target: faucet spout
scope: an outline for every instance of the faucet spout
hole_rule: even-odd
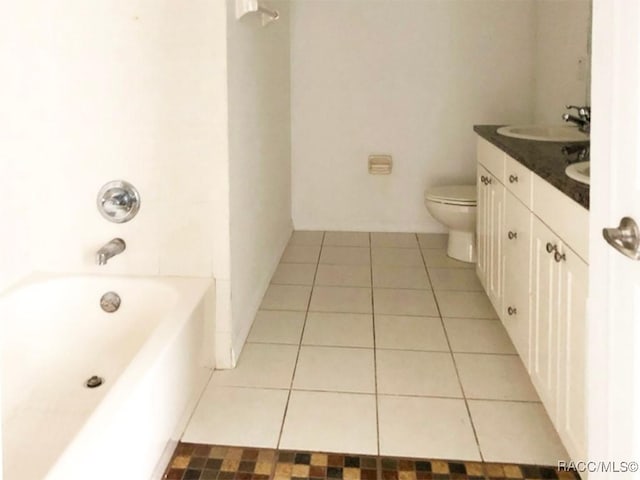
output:
[[[99,249],[96,253],[96,263],[99,265],[106,265],[109,259],[121,253],[125,250],[126,246],[125,242],[120,238],[114,238],[106,244]]]

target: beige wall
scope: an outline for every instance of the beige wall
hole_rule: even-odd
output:
[[[33,271],[112,274],[202,276],[216,278],[216,343],[217,367],[229,367],[234,363],[291,230],[290,199],[289,42],[288,1],[273,2],[282,14],[281,20],[263,29],[256,13],[236,21],[234,1],[195,0],[190,3],[110,0],[90,3],[70,0],[55,3],[32,0],[12,4],[3,21],[3,64],[12,66],[9,77],[3,79],[3,120],[1,189],[7,201],[0,202],[7,233],[0,238],[0,252],[11,252],[0,259],[0,290]],[[105,222],[96,209],[96,195],[104,182],[123,178],[139,188],[143,203],[137,217],[124,225]],[[95,266],[95,250],[117,235],[127,242],[127,250],[104,266]]]
[[[77,0],[50,2],[29,0],[8,5],[2,17],[2,65],[12,65],[2,79],[2,124],[0,189],[9,201],[0,202],[8,233],[0,237],[0,251],[4,252],[0,264],[0,290],[33,271],[141,275],[217,276],[223,289],[229,282],[228,150],[226,76],[226,20],[224,3],[195,0],[187,8],[176,2],[107,0],[88,3]],[[139,214],[129,223],[117,225],[102,219],[96,208],[96,196],[103,183],[122,178],[136,185],[143,199]],[[95,266],[95,250],[114,237],[122,237],[127,242],[127,250],[104,266]],[[228,301],[216,303],[221,320],[229,313]]]
[[[211,60],[224,53],[224,7],[215,2],[196,0],[187,9],[177,3],[103,1],[88,3],[77,0],[66,0],[56,3],[29,1],[11,7],[17,29],[9,34],[20,48],[6,50],[12,67],[7,90],[12,121],[7,142],[2,142],[10,168],[20,172],[2,180],[19,192],[20,208],[11,207],[14,216],[22,217],[16,224],[24,224],[23,209],[27,208],[32,269],[40,271],[212,276],[217,273],[228,276],[228,267],[212,245],[223,244],[227,223],[214,215],[216,201],[225,202],[226,184],[219,180],[227,167],[225,65]],[[96,196],[102,184],[114,179],[126,179],[139,189],[143,204],[137,217],[129,223],[117,225],[103,220],[96,208]],[[117,235],[127,241],[127,250],[104,267],[95,266],[94,254],[101,245]],[[12,238],[4,251],[15,251]]]
[[[234,1],[193,0],[186,9],[181,3],[102,1],[91,3],[71,0],[55,3],[31,0],[10,4],[0,26],[2,63],[7,66],[0,91],[6,115],[0,116],[0,187],[4,196],[0,208],[6,227],[0,239],[0,290],[33,271],[212,276],[216,278],[218,365],[231,366],[241,349],[256,310],[291,229],[291,213],[297,228],[429,231],[440,230],[422,205],[423,189],[441,183],[473,181],[473,124],[522,122],[532,119],[534,86],[540,98],[541,72],[533,85],[534,61],[542,62],[537,46],[551,16],[548,3],[458,0],[393,1],[389,0],[272,2],[282,18],[264,29],[255,13],[236,21]],[[142,209],[132,222],[120,225],[105,222],[94,207],[99,186],[118,177],[134,183],[142,194]],[[127,251],[102,268],[94,264],[94,251],[114,236],[124,237]],[[368,176],[365,161],[369,153],[392,153],[395,169],[390,177]],[[554,8],[584,1],[551,2]]]
[[[228,22],[227,47],[229,103],[229,152],[231,239],[231,283],[233,327],[232,340],[235,358],[239,355],[259,305],[291,232],[290,137],[289,65],[289,1],[269,1],[269,7],[279,10],[280,19],[262,28],[260,14],[248,14],[237,21],[235,17],[235,1],[228,0],[227,7]]]
[[[292,186],[294,226],[299,229],[406,231],[438,231],[442,228],[428,214],[423,204],[423,191],[428,187],[448,182],[473,183],[475,175],[475,137],[473,124],[529,122],[532,112],[534,34],[533,1],[473,0],[361,0],[306,0],[294,2],[292,10]],[[367,174],[367,156],[372,153],[393,154],[393,173],[389,176],[372,176]]]

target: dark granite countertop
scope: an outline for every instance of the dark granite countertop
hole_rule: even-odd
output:
[[[512,138],[498,134],[497,129],[502,125],[476,125],[473,130],[479,135],[503,151],[542,178],[569,197],[587,209],[589,209],[589,186],[576,181],[568,177],[565,173],[565,169],[568,164],[577,161],[577,152],[563,154],[563,147],[581,147],[588,146],[590,142],[546,142]]]

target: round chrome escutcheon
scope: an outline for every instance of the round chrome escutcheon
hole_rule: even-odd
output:
[[[97,206],[100,213],[106,220],[116,223],[123,223],[132,219],[137,213],[140,207],[140,195],[136,188],[128,182],[121,180],[117,180],[106,183],[99,191],[97,199]]]

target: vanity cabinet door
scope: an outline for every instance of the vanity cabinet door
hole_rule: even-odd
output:
[[[585,421],[585,399],[586,337],[585,333],[586,313],[586,299],[588,288],[588,265],[536,217],[533,218],[532,245],[533,257],[531,326],[532,332],[530,373],[534,384],[549,415],[571,457],[575,459],[585,458]]]
[[[488,216],[487,223],[488,230],[487,261],[487,282],[486,287],[489,298],[497,313],[502,311],[503,289],[503,268],[502,264],[503,234],[504,200],[505,188],[495,177],[491,176],[487,188],[487,201],[488,205],[487,212]]]
[[[507,191],[505,195],[505,214],[503,236],[503,290],[504,294],[503,308],[500,317],[525,366],[529,368],[530,314],[530,281],[531,213],[511,192]]]
[[[558,383],[558,417],[556,427],[568,451],[572,458],[586,458],[586,423],[585,414],[586,392],[585,388],[586,362],[586,301],[588,290],[588,265],[574,252],[562,245],[559,258],[560,280],[560,301]]]
[[[477,252],[476,273],[486,291],[487,289],[487,265],[488,251],[487,247],[488,243],[488,225],[487,223],[489,216],[487,212],[489,203],[488,198],[488,189],[486,183],[486,179],[490,177],[489,173],[482,165],[477,164],[477,225],[476,230]]]
[[[477,210],[477,260],[476,271],[487,294],[497,312],[501,312],[502,300],[502,229],[504,206],[504,186],[480,164],[478,164],[478,184],[477,189],[478,193]]]
[[[555,249],[561,244],[559,238],[534,215],[532,228],[531,323],[531,347],[529,371],[534,385],[551,419],[555,422],[557,411],[557,403],[556,394],[558,382],[558,340],[560,315],[561,287],[558,264],[554,258]]]

